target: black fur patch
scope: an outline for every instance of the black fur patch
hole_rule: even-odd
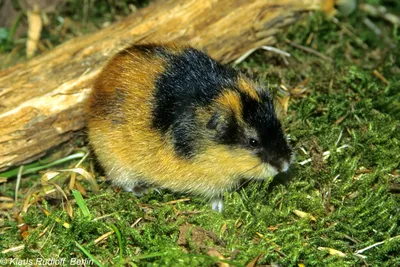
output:
[[[196,126],[195,117],[193,112],[187,112],[179,115],[175,122],[172,126],[173,136],[173,141],[175,149],[179,154],[184,156],[189,157],[193,156],[193,152],[195,151],[195,139],[196,137],[194,133],[196,132]]]
[[[195,148],[193,144],[196,137],[195,119],[189,117],[194,116],[195,108],[209,105],[216,96],[221,92],[223,88],[236,88],[237,73],[233,70],[218,63],[200,51],[192,48],[187,48],[178,55],[169,54],[167,57],[169,63],[164,73],[161,74],[157,80],[155,94],[155,107],[153,111],[153,127],[159,130],[164,134],[171,128],[174,143],[178,153],[186,158],[192,155]]]

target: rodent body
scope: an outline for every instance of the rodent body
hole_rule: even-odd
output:
[[[104,68],[95,83],[87,105],[87,116],[90,142],[98,158],[108,177],[118,185],[130,189],[144,184],[183,192],[187,192],[211,198],[219,198],[225,191],[235,188],[242,178],[266,179],[281,171],[286,171],[290,163],[291,150],[282,131],[280,123],[275,114],[272,101],[267,90],[261,88],[246,77],[229,68],[218,63],[203,53],[193,48],[174,45],[147,44],[131,46],[117,54]]]

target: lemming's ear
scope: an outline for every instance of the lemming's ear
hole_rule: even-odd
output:
[[[206,127],[209,129],[214,130],[216,131],[218,136],[220,137],[224,136],[230,127],[232,123],[233,118],[233,114],[229,112],[218,110],[211,117],[207,123]]]
[[[220,115],[217,112],[213,114],[208,122],[206,126],[208,129],[212,129],[215,130],[217,128],[218,124],[218,120]]]

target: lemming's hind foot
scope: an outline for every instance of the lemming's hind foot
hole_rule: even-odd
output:
[[[147,185],[143,184],[135,184],[137,185],[129,186],[123,186],[123,189],[127,192],[131,192],[134,196],[139,197],[143,196],[144,194],[148,192],[149,188]]]
[[[223,209],[223,199],[221,198],[216,198],[211,201],[212,209],[216,211],[221,213]]]

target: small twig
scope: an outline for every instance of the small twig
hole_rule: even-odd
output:
[[[303,46],[295,43],[287,39],[286,42],[290,45],[294,47],[304,51],[308,53],[313,54],[321,58],[330,62],[333,62],[333,59],[309,47]]]
[[[270,46],[262,46],[261,49],[262,49],[276,53],[286,57],[290,57],[291,55],[291,54],[287,52],[277,48]]]
[[[341,123],[342,121],[343,123],[343,121],[348,115],[349,114],[345,114],[345,115],[341,117],[334,122],[334,125],[337,125]]]
[[[309,154],[305,149],[304,147],[300,147],[300,149],[305,155],[309,155]]]
[[[1,196],[0,197],[0,201],[3,202],[13,202],[14,201],[11,197]]]
[[[287,256],[285,253],[276,248],[273,248],[273,252],[274,251],[280,255],[281,257],[286,258]]]
[[[370,29],[378,36],[380,36],[382,32],[381,31],[370,19],[366,18],[363,21],[366,26]]]
[[[343,236],[347,239],[355,243],[356,244],[360,243],[356,240],[345,234]]]
[[[380,17],[395,25],[400,26],[400,17],[397,16],[390,13],[388,13],[386,8],[382,6],[375,6],[367,4],[362,4],[358,7],[369,15],[375,17]]]
[[[353,114],[353,115],[360,124],[362,122],[360,118],[355,114]]]
[[[21,245],[14,247],[3,250],[1,253],[5,254],[9,252],[17,252],[23,250],[25,247],[25,245]]]
[[[112,231],[106,233],[102,235],[96,239],[95,238],[94,244],[97,244],[107,238],[114,233],[113,229]]]
[[[380,245],[386,243],[383,241],[379,242],[378,242],[363,249],[356,251],[355,254],[360,254],[372,248]]]
[[[353,254],[353,255],[358,257],[364,260],[368,257],[365,256],[360,254]],[[368,266],[368,265],[367,264],[367,266]]]
[[[354,254],[361,254],[370,249],[383,244],[386,242],[387,242],[400,237],[400,235],[390,238],[389,239],[384,241],[378,242],[367,247],[356,251]]]
[[[289,66],[289,62],[286,58],[286,57],[283,56],[281,57],[283,61],[286,66]]]
[[[387,85],[390,85],[389,81],[379,72],[377,70],[373,70],[373,74],[379,79]]]
[[[104,215],[93,219],[92,221],[96,221],[109,217],[114,215],[115,214],[119,213],[120,212],[115,212],[113,213]]]
[[[289,57],[291,56],[290,53],[288,53],[280,49],[270,46],[263,46],[259,47],[253,48],[244,53],[244,54],[234,61],[233,65],[236,65],[242,62],[243,61],[255,51],[259,49],[263,49],[269,51],[274,52],[283,56]]]
[[[337,18],[333,18],[332,21],[334,23],[340,27],[343,32],[353,38],[354,38],[354,40],[360,47],[364,49],[368,49],[369,48],[367,44],[354,33],[355,32],[349,29],[349,28],[344,25],[346,24],[340,23],[340,22]]]
[[[337,146],[339,143],[342,137],[343,131],[343,129],[340,133],[338,138],[335,144]]]
[[[73,172],[70,177],[69,185],[69,189],[71,190],[74,189],[75,185],[76,177],[76,172]],[[87,152],[80,160],[75,166],[75,168],[78,168],[89,155],[89,152]]]
[[[136,226],[143,218],[141,217],[137,219],[130,227],[132,228]]]
[[[340,174],[338,174],[338,175],[334,177],[333,182],[337,182],[336,181],[340,176]]]
[[[22,164],[19,168],[17,176],[15,191],[15,203],[17,203],[18,196],[18,192],[22,176],[24,166]]]
[[[90,152],[87,152],[80,160],[75,166],[75,168],[77,168],[82,164],[85,159],[86,161],[86,159],[90,154]]]
[[[43,243],[40,248],[40,249],[44,249],[43,248],[46,244],[49,239],[56,224],[57,223],[54,223],[51,228],[48,235]],[[39,237],[43,236],[47,231],[49,227],[48,226],[40,233]]]
[[[174,204],[182,202],[186,202],[192,200],[189,198],[182,198],[184,199],[180,199],[169,201],[162,204]]]

